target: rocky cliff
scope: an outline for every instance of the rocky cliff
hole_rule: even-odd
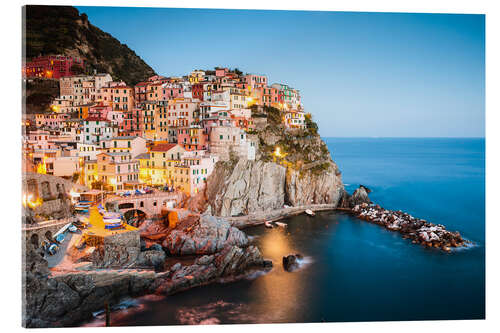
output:
[[[326,145],[319,136],[317,132],[317,125],[308,117],[306,129],[289,130],[284,128],[275,108],[264,108],[256,111],[259,118],[267,117],[267,122],[260,122],[262,126],[255,131],[259,144],[256,160],[252,161],[234,159],[223,162],[218,162],[214,171],[207,181],[207,187],[204,195],[207,204],[206,208],[209,213],[219,216],[236,216],[277,209],[281,208],[285,205],[294,206],[301,206],[313,204],[338,204],[344,192],[340,171],[332,159]],[[275,153],[278,146],[280,153]]]
[[[251,244],[245,233],[233,227],[224,219],[203,215],[195,224],[174,229],[163,241],[162,246],[155,244],[147,248],[140,246],[134,234],[121,241],[98,246],[87,256],[83,256],[75,266],[49,270],[47,262],[38,251],[29,250],[23,258],[23,327],[51,327],[72,326],[92,317],[92,312],[102,309],[106,303],[112,306],[120,301],[123,297],[136,296],[152,293],[167,295],[229,277],[234,278],[252,269],[265,270],[272,266],[272,262],[265,260],[257,247]],[[182,260],[185,254],[194,260]],[[176,264],[166,264],[167,259],[172,262]],[[185,264],[175,263],[177,259]],[[72,252],[79,251],[73,247]]]

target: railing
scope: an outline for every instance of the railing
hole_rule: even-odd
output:
[[[156,198],[173,197],[178,197],[180,193],[172,192],[155,192],[155,193],[136,195],[132,195],[124,197],[115,196],[105,200],[107,201],[105,202],[122,201],[126,201],[132,199],[152,199]]]
[[[38,222],[35,224],[29,226],[25,225],[23,226],[22,230],[25,231],[34,230],[43,228],[55,225],[64,224],[66,224],[74,221],[74,217],[70,217],[68,218],[61,219],[55,220],[48,220],[40,222]]]

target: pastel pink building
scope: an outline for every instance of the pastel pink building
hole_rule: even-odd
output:
[[[244,78],[248,86],[249,86],[253,89],[257,87],[261,87],[262,88],[267,86],[268,80],[267,82],[267,78],[265,75],[247,74]]]
[[[175,99],[169,100],[167,104],[164,109],[164,112],[166,112],[167,122],[168,127],[182,127],[189,126],[193,122],[199,118],[196,112],[198,109],[198,103],[190,99],[186,99]]]
[[[100,117],[105,118],[107,117],[107,113],[112,110],[112,107],[109,105],[102,103],[100,103],[89,107],[88,116]]]
[[[196,125],[186,127],[181,127],[177,129],[177,140],[178,144],[182,145],[186,151],[203,150],[208,149],[207,139],[207,135],[206,135],[203,127]]]
[[[35,114],[34,116],[35,120],[35,124],[37,128],[42,128],[59,129],[65,127],[66,121],[70,118],[69,114],[57,113],[44,113],[42,114]]]
[[[216,68],[215,73],[216,73],[216,77],[222,77],[226,76],[226,75],[228,71],[228,69],[226,68]]]
[[[173,84],[167,83],[162,86],[162,97],[164,101],[167,100],[173,99],[180,98],[184,97],[183,90],[182,86],[178,84]]]
[[[109,82],[107,86],[101,88],[97,95],[97,100],[107,105],[111,105],[113,108],[113,110],[123,110],[121,111],[131,110],[135,105],[134,88],[128,86],[123,82]]]
[[[127,111],[123,111],[123,121],[120,125],[119,129],[120,129],[119,135],[140,136],[141,134],[139,123],[140,116],[141,110],[137,108]]]

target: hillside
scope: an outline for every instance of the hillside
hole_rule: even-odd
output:
[[[92,73],[94,69],[100,72],[106,72],[111,74],[115,80],[122,80],[131,86],[157,73],[141,59],[135,52],[112,36],[96,27],[89,22],[86,14],[80,14],[76,8],[69,6],[47,6],[29,5],[24,7],[25,12],[23,29],[25,34],[23,41],[23,50],[26,60],[40,55],[63,54],[83,58],[87,65],[86,71]]]
[[[50,105],[54,98],[58,96],[60,91],[59,86],[59,81],[54,79],[34,79],[23,83],[22,95],[23,99],[22,108],[23,113],[30,114],[48,112],[50,109]]]

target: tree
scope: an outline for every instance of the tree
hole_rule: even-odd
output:
[[[81,66],[76,64],[72,64],[70,68],[70,71],[75,75],[79,75],[84,73],[84,68]]]

